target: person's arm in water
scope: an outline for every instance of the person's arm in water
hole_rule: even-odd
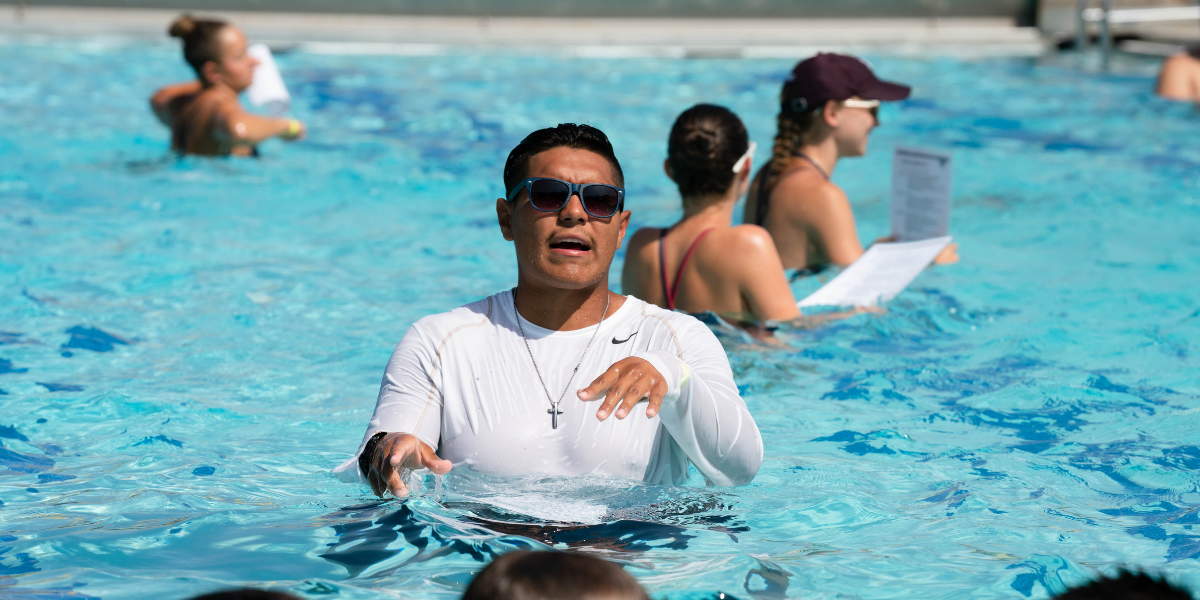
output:
[[[741,225],[748,230],[735,252],[746,259],[746,263],[756,265],[755,269],[743,269],[743,294],[758,320],[787,321],[790,326],[798,328],[814,328],[830,322],[848,318],[868,312],[881,312],[880,308],[857,308],[823,313],[811,316],[802,313],[791,290],[780,259],[769,232],[759,227],[751,225]]]
[[[383,434],[376,439],[367,441],[372,447],[363,450],[370,452],[361,463],[366,465],[365,475],[374,493],[381,497],[387,492],[401,498],[407,496],[410,490],[403,480],[403,472],[427,469],[438,475],[444,475],[452,469],[452,462],[439,458],[431,447],[412,434],[400,432],[378,432]]]
[[[663,425],[691,462],[711,484],[722,486],[744,485],[750,483],[761,465],[763,450],[761,435],[735,384],[726,353],[713,333],[701,323],[693,320],[676,331],[683,356],[664,350],[640,352],[617,363],[576,395],[584,402],[603,399],[596,414],[601,421],[613,416],[621,419],[642,414],[634,406],[643,400],[648,400],[645,417],[659,416]]]
[[[199,94],[202,90],[200,82],[196,80],[191,81],[175,84],[161,88],[150,98],[150,104],[155,116],[165,125],[171,128],[173,119],[171,105],[175,100],[184,96]]]
[[[219,141],[233,145],[255,145],[273,137],[279,137],[289,141],[303,138],[306,132],[305,126],[299,120],[263,117],[246,112],[236,102],[227,104],[218,111],[213,124],[213,135]]]
[[[429,394],[435,387],[431,374],[441,372],[434,367],[438,360],[435,349],[418,326],[414,324],[406,333],[390,358],[381,384],[376,407],[359,451],[351,464],[371,486],[379,497],[389,492],[398,497],[408,496],[409,490],[403,479],[403,471],[427,468],[437,474],[445,474],[453,468],[450,461],[439,459],[434,450],[441,435],[441,394]]]

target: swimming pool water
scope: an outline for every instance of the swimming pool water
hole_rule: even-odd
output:
[[[1150,566],[1200,588],[1200,376],[1200,235],[1200,115],[1149,95],[1155,64],[1128,59],[1112,75],[1087,72],[1062,59],[872,59],[881,76],[914,84],[913,99],[885,110],[868,157],[842,162],[834,177],[853,200],[864,241],[886,233],[891,148],[898,143],[952,150],[956,163],[952,225],[964,261],[924,273],[886,312],[785,334],[786,348],[768,349],[725,337],[738,382],[765,436],[766,460],[754,484],[738,489],[657,488],[603,480],[496,480],[458,470],[414,501],[382,501],[327,474],[354,450],[367,423],[385,360],[410,323],[513,285],[513,254],[493,222],[506,152],[530,130],[568,120],[592,123],[609,133],[625,166],[634,226],[668,225],[678,214],[678,199],[660,167],[674,115],[698,101],[723,103],[742,115],[759,147],[769,147],[779,82],[792,64],[781,60],[582,59],[510,55],[330,56],[294,51],[277,57],[311,137],[300,144],[264,143],[262,160],[173,159],[145,101],[156,86],[189,76],[175,46],[74,40],[8,41],[0,54],[0,528],[0,597],[180,598],[234,584],[275,587],[313,598],[455,598],[489,557],[517,547],[581,547],[624,563],[654,595],[692,599],[719,590],[740,598],[1041,598],[1121,564]]]

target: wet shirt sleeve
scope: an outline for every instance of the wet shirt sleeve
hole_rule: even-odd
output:
[[[440,439],[443,396],[439,385],[435,383],[439,374],[436,350],[418,326],[414,325],[406,333],[392,354],[383,377],[374,412],[359,448],[354,457],[334,470],[341,479],[351,481],[366,481],[358,467],[358,456],[369,439],[379,431],[411,433],[436,450]]]
[[[634,355],[649,361],[668,379],[668,391],[659,414],[662,424],[688,458],[712,485],[729,486],[748,484],[757,473],[764,455],[760,433],[735,384],[726,353],[713,333],[701,323],[697,322],[679,328],[682,356],[666,350],[642,352]]]

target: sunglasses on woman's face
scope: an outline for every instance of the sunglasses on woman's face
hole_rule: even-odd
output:
[[[609,218],[623,209],[624,189],[613,185],[594,183],[572,183],[552,178],[532,177],[524,180],[515,186],[508,192],[507,201],[513,201],[522,189],[527,189],[531,207],[544,212],[558,212],[567,205],[572,195],[578,195],[585,211],[590,215],[597,218]]]
[[[874,118],[878,120],[879,109],[882,103],[880,100],[858,100],[850,99],[848,100],[841,101],[841,104],[846,107],[867,109]]]

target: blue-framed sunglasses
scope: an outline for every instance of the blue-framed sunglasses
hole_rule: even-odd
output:
[[[576,184],[556,179],[543,177],[531,177],[523,180],[508,192],[507,199],[511,203],[523,188],[527,189],[531,206],[537,210],[545,212],[558,212],[566,206],[572,195],[578,195],[585,211],[590,215],[597,218],[608,218],[623,210],[623,203],[625,192],[623,188],[607,184],[591,183]]]

